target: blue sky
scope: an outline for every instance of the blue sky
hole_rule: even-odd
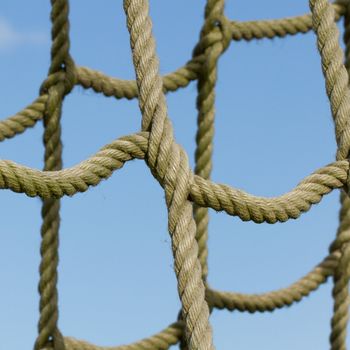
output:
[[[95,188],[62,201],[62,213],[59,278],[60,328],[64,334],[105,346],[129,343],[157,332],[175,320],[179,308],[163,192],[142,161],[133,161]],[[289,191],[302,179],[318,168],[334,161],[336,149],[333,125],[324,85],[314,33],[289,38],[246,42],[233,42],[219,62],[219,73],[213,179],[258,195],[273,196]],[[209,246],[209,283],[217,289],[254,293],[263,292],[287,286],[309,271],[324,258],[337,230],[339,192],[334,191],[299,219],[276,225],[244,223],[237,218],[211,211]],[[0,349],[17,350],[33,346],[38,316],[38,279],[41,201],[2,190],[0,197],[1,212],[0,253],[1,296],[0,301]],[[49,1],[1,0],[0,6],[1,119],[14,114],[35,99],[49,67],[50,43]],[[217,349],[328,349],[332,305],[330,281],[298,305],[269,314],[251,314],[215,310],[211,317]],[[76,164],[116,138],[139,131],[141,118],[136,101],[116,100],[76,87],[65,101],[62,120],[65,168]],[[88,66],[114,76],[134,79],[129,42],[121,0],[85,1],[71,1],[71,52],[77,64]],[[187,61],[197,40],[202,22],[204,0],[151,1],[151,12],[162,74],[175,70]],[[196,122],[196,83],[191,83],[187,88],[166,96],[177,140],[187,150],[193,168]],[[225,14],[231,19],[243,20],[292,16],[309,12],[307,1],[249,0],[228,0]],[[3,141],[0,148],[0,157],[40,169],[43,165],[42,124],[38,124],[15,139]]]

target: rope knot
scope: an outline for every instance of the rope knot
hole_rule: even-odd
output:
[[[64,342],[64,338],[61,332],[60,332],[57,327],[54,333],[53,340],[53,350],[66,350],[65,344]]]
[[[232,34],[231,23],[228,18],[224,15],[221,15],[213,19],[214,23],[214,28],[219,28],[222,38],[221,44],[222,43],[222,53],[227,50],[231,42],[232,38]]]
[[[330,246],[329,251],[331,253],[335,253],[333,252],[338,251],[342,252],[345,246],[349,244],[350,244],[350,230],[344,230],[338,234],[336,238],[332,243]]]
[[[346,246],[350,244],[350,219],[347,214],[350,209],[350,201],[348,195],[349,191],[347,189],[345,194],[345,192],[341,192],[341,197],[342,207],[340,213],[340,225],[337,231],[337,235],[335,239],[331,244],[328,251],[332,254],[336,251],[340,251],[342,253]],[[348,178],[347,186],[349,189],[349,176]]]
[[[34,347],[34,350],[66,350],[65,341],[64,343],[64,338],[61,332],[56,328],[51,338],[44,343],[43,343],[42,339],[38,338]]]
[[[342,254],[346,246],[350,244],[350,221],[347,214],[350,209],[350,202],[349,198],[350,194],[350,168],[347,173],[347,179],[344,185],[343,190],[341,194],[341,201],[342,205],[340,213],[340,225],[337,231],[337,235],[335,239],[331,244],[328,251],[332,254],[336,251],[340,251]],[[349,160],[349,154],[348,157]]]
[[[62,90],[63,95],[69,94],[75,85],[77,80],[77,74],[75,66],[73,62],[69,62],[71,63],[65,65],[62,69],[52,73],[50,73],[42,84],[40,88],[40,94],[42,95],[48,93],[49,89],[53,87],[58,85],[62,86],[63,92]]]
[[[228,18],[224,15],[217,14],[209,17],[205,22],[202,29],[201,33],[201,37],[199,42],[194,49],[193,54],[194,57],[205,53],[207,49],[209,49],[215,45],[220,44],[221,48],[219,49],[218,56],[222,54],[229,46],[231,42],[232,38],[232,34],[231,23]]]

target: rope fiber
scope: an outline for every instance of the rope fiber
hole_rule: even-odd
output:
[[[36,100],[17,114],[0,121],[0,141],[16,136],[42,120],[44,127],[43,139],[45,150],[43,170],[34,169],[6,160],[0,160],[0,188],[42,199],[41,256],[39,290],[40,297],[38,333],[33,350],[165,350],[178,343],[183,350],[214,350],[212,330],[209,318],[213,309],[246,312],[270,312],[299,302],[332,277],[334,306],[331,322],[330,343],[331,350],[345,350],[350,298],[348,289],[350,276],[350,178],[349,174],[350,132],[350,95],[349,82],[350,56],[350,0],[341,0],[331,3],[326,0],[309,0],[311,13],[295,17],[272,20],[238,22],[229,20],[225,15],[225,0],[207,0],[204,12],[204,21],[192,57],[184,66],[165,76],[160,75],[155,39],[153,35],[148,0],[123,0],[136,80],[124,80],[106,75],[90,68],[77,66],[70,54],[69,23],[69,0],[51,0],[52,43],[50,68]],[[128,345],[103,347],[70,337],[63,336],[59,329],[58,293],[57,289],[59,254],[60,198],[84,192],[108,178],[126,162],[133,159],[143,159],[154,177],[164,190],[168,216],[168,228],[170,236],[179,297],[182,306],[176,321],[157,334]],[[325,86],[335,127],[335,137],[337,144],[336,160],[306,177],[291,191],[274,198],[258,197],[228,185],[214,183],[211,178],[215,114],[215,95],[218,61],[232,41],[269,39],[309,32],[311,29],[316,34]],[[338,231],[326,257],[307,274],[287,287],[261,294],[245,294],[215,290],[208,285],[207,242],[208,236],[209,208],[239,217],[243,221],[275,223],[297,218],[334,189],[339,189],[341,206]],[[62,104],[75,85],[118,99],[138,99],[141,116],[141,129],[135,133],[115,140],[84,161],[70,168],[62,168],[61,118]],[[171,121],[168,115],[165,94],[186,87],[193,80],[197,81],[197,128],[195,159],[195,170],[191,170],[186,152],[175,140]],[[341,49],[336,21],[344,19],[344,34],[345,52]]]

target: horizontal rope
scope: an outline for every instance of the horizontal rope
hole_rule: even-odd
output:
[[[227,309],[231,311],[247,311],[251,313],[258,312],[270,312],[283,307],[289,306],[307,296],[318,288],[321,284],[325,283],[328,277],[331,276],[339,261],[340,253],[337,251],[328,256],[308,274],[290,286],[279,290],[260,294],[249,294],[226,292],[219,291],[211,289],[207,289],[207,299],[209,300],[211,307],[219,309]],[[65,337],[66,350],[166,350],[171,346],[177,344],[182,336],[183,326],[182,322],[175,322],[162,331],[150,337],[129,345],[106,347],[98,346],[84,341],[69,337]]]
[[[118,99],[124,98],[129,99],[136,98],[138,93],[135,80],[126,80],[110,77],[101,72],[91,69],[91,68],[79,66],[77,69],[77,83],[86,89],[91,88],[96,92],[101,93],[108,97],[112,96]],[[165,92],[176,91],[177,89],[186,87],[192,81],[196,79],[203,63],[205,58],[204,55],[200,55],[187,62],[184,66],[169,74],[163,76],[163,87]]]
[[[282,38],[288,35],[304,34],[312,30],[312,18],[311,14],[306,14],[301,16],[289,17],[280,19],[266,20],[246,21],[242,22],[236,21],[231,21],[232,39],[238,41],[243,40],[250,41],[254,39],[272,39],[276,37]],[[345,14],[347,3],[346,1],[339,1],[333,4],[335,12],[335,20],[337,21]]]
[[[318,170],[303,180],[291,191],[278,197],[269,198],[255,196],[234,188],[207,180],[195,175],[191,186],[190,199],[198,205],[211,208],[217,211],[224,211],[230,215],[239,217],[244,221],[251,220],[258,223],[264,222],[273,223],[278,221],[282,222],[299,217],[302,212],[307,212],[312,205],[318,203],[324,195],[335,189],[343,187],[347,180],[349,168],[349,162],[346,160],[334,162]],[[125,162],[135,158],[144,159],[148,146],[148,132],[143,132],[120,138],[107,145],[90,158],[73,167],[57,171],[41,171],[24,166],[8,160],[0,160],[0,188],[9,189],[15,192],[24,193],[31,197],[38,196],[44,199],[59,198],[65,195],[71,196],[79,192],[86,192],[89,186],[94,186],[110,176],[116,170],[121,168]]]
[[[267,38],[271,39],[275,37],[283,37],[287,35],[294,35],[300,33],[306,33],[312,29],[312,22],[310,13],[305,15],[282,19],[239,22],[235,21],[231,22],[232,40],[247,40]],[[132,80],[126,80],[110,77],[99,71],[86,67],[77,67],[77,84],[87,89],[90,88],[97,92],[109,97],[133,99],[137,97],[137,90],[136,81]],[[30,105],[15,115],[0,121],[0,141],[10,138],[25,131],[28,127],[33,127],[37,121],[42,119],[45,105],[47,98],[46,94],[39,97]],[[163,77],[163,84],[165,92],[172,92],[185,87],[192,81],[197,79],[203,62],[205,61],[205,56],[202,54],[193,58],[182,67],[173,72],[168,74]],[[346,1],[337,1],[334,5],[336,15],[336,20],[339,20],[345,11]]]
[[[242,312],[247,312],[251,313],[260,312],[271,312],[277,309],[293,305],[292,304],[300,301],[314,291],[330,277],[333,273],[338,264],[341,252],[337,251],[328,256],[309,273],[288,287],[265,293],[257,294],[253,294],[226,292],[219,291],[211,289],[207,289],[207,298],[211,307],[219,309],[226,309],[232,311],[236,310]]]
[[[311,14],[304,15],[288,18],[272,20],[247,21],[243,22],[231,21],[232,40],[247,40],[280,37],[301,33],[305,34],[312,29],[312,23]],[[119,99],[124,98],[131,99],[137,97],[137,89],[135,80],[124,80],[110,77],[98,71],[85,67],[78,67],[78,83],[85,88],[92,88],[95,92],[102,93],[107,96],[113,96]],[[163,77],[163,85],[165,92],[169,92],[176,91],[177,89],[186,87],[190,82],[197,79],[203,62],[205,61],[205,55],[196,56],[182,67],[173,72],[168,74]],[[338,2],[333,5],[336,12],[335,20],[339,20],[345,12],[345,2]],[[218,33],[211,33],[212,41],[215,42],[223,37]]]
[[[104,147],[92,157],[73,167],[57,171],[42,171],[24,166],[8,160],[0,160],[0,188],[10,189],[15,192],[24,193],[31,197],[38,196],[44,199],[59,198],[65,195],[71,196],[79,192],[85,192],[89,186],[94,186],[110,176],[112,172],[122,167],[126,161],[131,160],[136,158],[143,159],[147,148],[148,138],[148,133],[140,133],[120,138]]]
[[[251,195],[244,191],[232,188],[226,185],[218,184],[208,180],[205,180],[197,176],[194,177],[194,182],[191,188],[191,199],[198,205],[211,208],[217,211],[224,211],[230,215],[234,216],[238,216],[244,221],[253,221],[257,223],[267,222],[268,223],[284,222],[290,219],[296,219],[304,212],[308,211],[311,205],[319,203],[323,195],[328,193],[337,188],[341,188],[346,184],[349,168],[349,161],[337,161],[319,169],[304,179],[291,191],[278,197],[269,198]]]
[[[251,313],[258,312],[271,312],[277,309],[289,306],[307,296],[318,288],[322,284],[326,282],[328,277],[331,276],[339,261],[340,253],[334,252],[328,256],[308,274],[290,286],[279,290],[260,294],[249,294],[226,292],[219,291],[211,289],[207,289],[207,299],[209,300],[211,307],[219,309],[227,309],[231,311],[247,311]],[[150,337],[129,345],[105,347],[98,346],[84,341],[69,337],[65,337],[66,350],[165,350],[178,343],[182,335],[183,325],[180,321],[172,324],[160,332]]]
[[[74,339],[76,338],[66,337],[64,338],[66,350],[166,350],[170,348],[170,346],[177,344],[179,342],[183,332],[183,322],[179,321],[170,325],[165,329],[158,333],[148,338],[143,339],[137,342],[127,345],[107,347],[103,347],[91,344],[85,341]]]

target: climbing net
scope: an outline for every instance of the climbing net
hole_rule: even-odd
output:
[[[334,282],[334,310],[331,322],[330,344],[333,350],[345,350],[349,300],[348,285],[350,277],[350,204],[349,192],[350,110],[350,93],[347,69],[350,69],[350,2],[343,0],[332,4],[325,0],[309,0],[311,14],[276,20],[240,22],[231,21],[224,15],[224,0],[207,0],[204,23],[191,60],[171,74],[160,77],[151,20],[148,13],[148,0],[123,0],[137,81],[127,81],[110,77],[86,67],[77,67],[69,52],[68,0],[51,0],[52,39],[51,64],[46,80],[42,84],[39,97],[22,111],[0,122],[0,140],[13,137],[42,120],[44,125],[45,164],[42,172],[7,160],[0,160],[0,188],[42,198],[41,256],[39,289],[40,295],[40,317],[34,350],[50,349],[59,350],[164,350],[180,342],[181,349],[198,350],[214,349],[209,316],[213,308],[253,312],[265,312],[292,305],[315,290],[332,275]],[[62,335],[58,327],[58,303],[57,280],[60,198],[82,192],[106,179],[126,162],[135,158],[144,159],[152,174],[164,190],[168,212],[168,226],[171,239],[178,292],[182,307],[176,321],[157,334],[129,345],[105,348]],[[304,179],[290,192],[275,198],[258,197],[226,185],[211,182],[215,93],[218,60],[232,41],[282,37],[310,31],[315,32],[334,123],[337,146],[336,161],[316,171]],[[340,223],[335,240],[330,246],[329,255],[310,272],[287,288],[256,295],[217,291],[207,284],[208,208],[223,211],[244,221],[275,223],[297,218],[334,189],[341,189]],[[137,97],[142,116],[141,131],[118,139],[104,147],[94,155],[71,168],[62,169],[62,152],[60,119],[63,100],[77,84],[108,96],[131,99]],[[195,172],[190,169],[187,154],[174,139],[172,125],[167,113],[165,93],[186,87],[192,80],[198,80],[198,123]],[[339,43],[339,33],[336,23],[343,15],[345,26],[345,63]]]

